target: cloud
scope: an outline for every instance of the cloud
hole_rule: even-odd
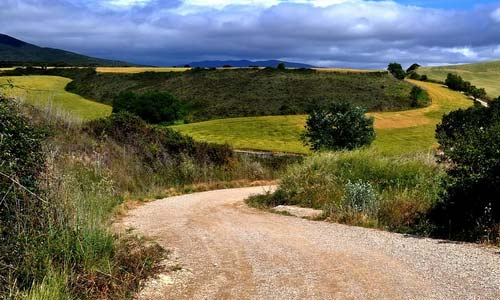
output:
[[[491,15],[491,16],[493,19],[494,20],[499,23],[500,23],[500,8],[499,8],[495,10],[494,10]]]
[[[331,0],[235,0],[95,0],[91,1],[75,0],[53,0],[43,4],[37,0],[3,0],[7,2],[0,12],[0,27],[6,33],[31,42],[46,46],[57,47],[87,54],[148,64],[171,65],[206,59],[268,59],[272,58],[299,61],[325,66],[381,68],[391,61],[399,61],[406,64],[416,62],[423,64],[461,63],[499,58],[497,50],[500,45],[500,25],[495,18],[495,12],[500,12],[500,7],[483,6],[468,10],[445,10],[403,5],[393,1]]]

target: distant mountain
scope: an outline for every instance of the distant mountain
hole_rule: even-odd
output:
[[[257,61],[243,60],[216,60],[210,61],[206,61],[192,62],[187,65],[194,67],[222,67],[226,66],[237,67],[276,67],[279,63],[283,62],[287,67],[298,68],[312,68],[313,66],[307,64],[274,60]]]
[[[134,65],[128,63],[91,57],[71,52],[58,49],[41,47],[31,44],[25,42],[4,34],[0,34],[0,65],[11,65],[31,63],[32,64],[64,65],[81,66],[121,66]]]

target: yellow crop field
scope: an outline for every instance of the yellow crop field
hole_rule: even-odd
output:
[[[184,68],[162,67],[98,67],[95,71],[102,73],[131,73],[154,72],[181,72],[191,69],[189,68]]]
[[[64,114],[76,120],[90,120],[107,116],[111,113],[112,108],[108,105],[88,100],[78,95],[65,91],[65,87],[72,79],[54,76],[22,76],[16,77],[0,77],[0,84],[5,84],[10,81],[14,84],[15,88],[13,89],[8,88],[3,90],[7,96],[18,98],[37,107],[44,109],[50,109],[55,113]]]

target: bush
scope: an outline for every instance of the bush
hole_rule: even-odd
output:
[[[342,207],[348,211],[351,211],[357,213],[363,213],[372,216],[376,216],[379,208],[378,197],[375,191],[370,183],[359,180],[353,183],[349,180],[345,186],[345,191],[344,195],[342,199]]]
[[[396,78],[400,80],[402,80],[405,78],[406,74],[401,65],[402,64],[396,63],[390,63],[388,66],[387,70]]]
[[[127,112],[132,113],[140,117],[150,123],[156,124],[160,123],[171,124],[183,118],[186,114],[186,110],[182,102],[168,93],[164,92],[148,92],[144,94],[138,95],[131,92],[121,92],[113,102],[113,112]]]
[[[468,109],[455,111],[444,116],[441,124],[437,126],[436,135],[437,139],[443,152],[443,160],[448,166],[448,177],[444,184],[446,188],[446,193],[442,195],[442,201],[432,214],[432,219],[440,228],[440,234],[445,236],[449,235],[459,239],[476,239],[481,237],[492,238],[498,237],[498,226],[500,218],[500,154],[500,100],[492,101],[489,107],[475,106]],[[496,233],[492,231],[496,228]]]
[[[286,70],[286,67],[284,62],[280,62],[277,66],[277,68],[276,66],[277,70]]]
[[[306,123],[306,131],[302,137],[305,144],[310,146],[311,150],[315,151],[326,150],[350,150],[371,144],[375,137],[375,132],[373,126],[373,118],[365,116],[365,112],[362,108],[354,107],[347,103],[333,103],[327,109],[313,110],[308,117]]]
[[[427,91],[419,87],[415,86],[412,90],[410,94],[412,99],[412,107],[424,107],[428,105],[430,101],[429,95],[428,95]]]
[[[16,279],[18,285],[25,287],[30,285],[40,271],[37,265],[29,265],[29,255],[37,242],[41,242],[40,233],[47,221],[47,202],[40,196],[42,192],[39,186],[38,178],[44,169],[45,158],[42,148],[43,131],[31,125],[27,118],[22,115],[16,103],[12,101],[0,98],[0,197],[1,201],[0,210],[0,296],[8,286],[7,280],[10,275]]]
[[[423,81],[428,81],[428,76],[424,74],[425,75],[421,75],[420,80]]]
[[[228,146],[194,141],[191,137],[185,136],[167,127],[155,127],[148,124],[136,116],[125,112],[113,114],[106,118],[89,122],[84,130],[100,138],[110,138],[114,140],[119,144],[123,146],[127,146],[129,150],[135,153],[140,153],[144,158],[144,162],[152,166],[158,163],[164,163],[160,167],[167,165],[173,161],[180,162],[183,156],[187,156],[194,159],[199,163],[204,164],[229,165],[233,160],[233,154],[232,149]]]

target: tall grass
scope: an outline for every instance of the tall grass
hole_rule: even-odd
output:
[[[442,169],[434,162],[434,158],[430,155],[417,155],[405,157],[387,157],[379,155],[375,152],[366,150],[349,152],[325,153],[309,157],[302,163],[290,167],[282,178],[278,190],[274,195],[251,199],[249,203],[270,205],[286,204],[323,209],[330,220],[358,225],[380,227],[398,231],[410,231],[420,229],[425,214],[435,203],[440,190],[440,177],[444,174]]]

